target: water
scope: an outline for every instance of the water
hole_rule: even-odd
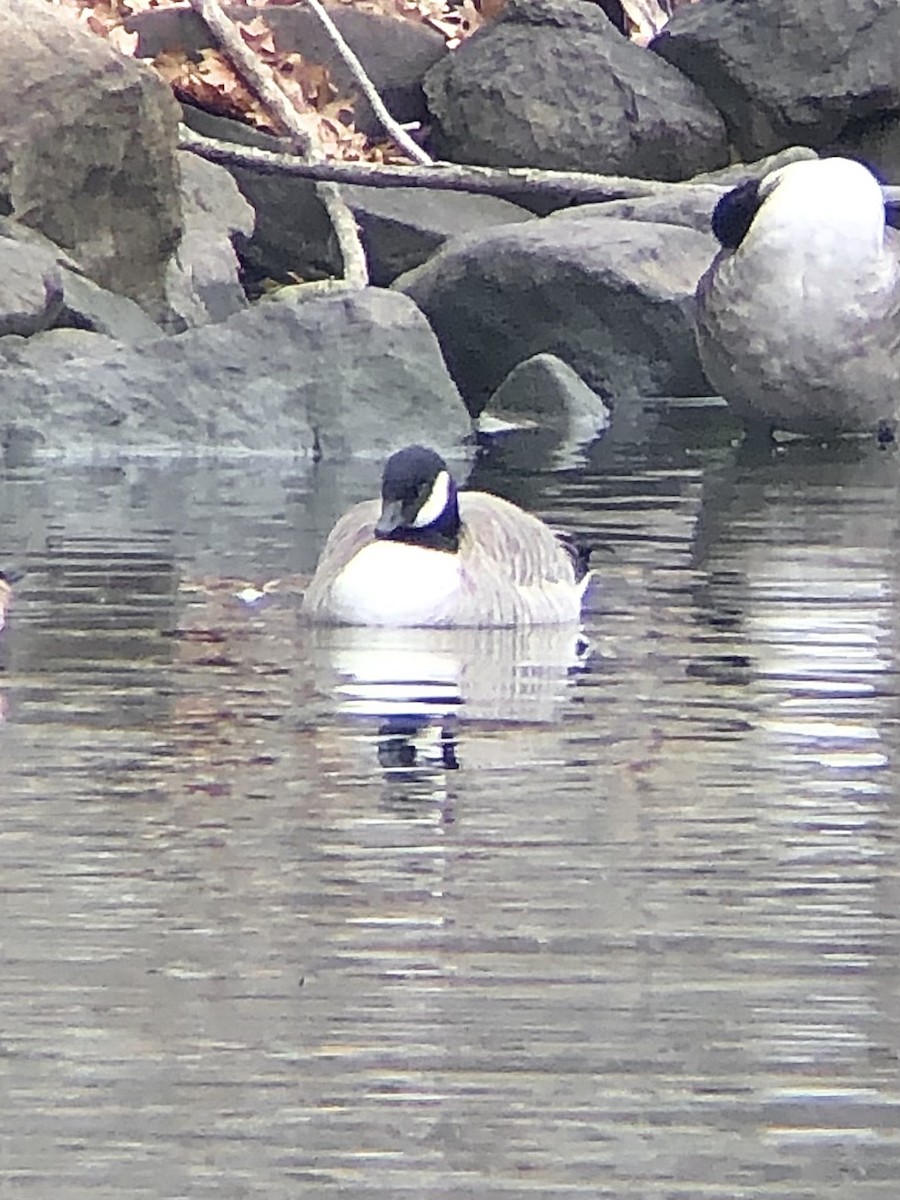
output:
[[[377,464],[315,469],[268,463],[9,468],[0,478],[4,561],[28,567],[0,642],[0,950],[0,1195],[35,1197],[433,1197],[438,1200],[579,1197],[654,1200],[895,1200],[900,1172],[900,838],[898,832],[897,538],[900,461],[890,450],[793,446],[763,457],[734,449],[718,412],[672,409],[593,448],[585,462],[525,441],[476,464],[474,477],[589,540],[602,576],[579,639],[574,632],[377,635],[302,629],[290,576],[308,573],[334,516],[376,486]],[[242,581],[287,580],[254,606],[235,598]]]

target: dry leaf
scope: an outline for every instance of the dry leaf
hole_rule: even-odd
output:
[[[137,32],[129,33],[120,24],[110,30],[107,36],[111,45],[121,53],[127,56],[133,57],[139,42],[139,36]]]

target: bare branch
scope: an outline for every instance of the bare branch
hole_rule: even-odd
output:
[[[335,24],[321,0],[305,0],[322,25],[369,102],[377,118],[385,130],[409,157],[423,165],[431,164],[432,160],[392,116],[369,78],[362,64]]]
[[[307,156],[309,165],[325,157],[298,119],[298,111],[266,66],[243,40],[236,26],[224,12],[217,0],[189,0],[191,7],[203,19],[229,59],[270,111],[290,135],[294,144]],[[368,283],[368,269],[355,220],[333,182],[324,181],[317,183],[316,192],[327,211],[338,240],[344,265],[344,278],[352,285],[362,287]],[[294,161],[303,161],[289,156]]]
[[[418,187],[511,197],[532,196],[585,203],[675,194],[687,184],[574,172],[547,171],[531,168],[499,169],[475,166],[439,163],[428,166],[409,166],[333,161],[310,163],[292,154],[277,153],[201,136],[181,126],[180,146],[214,162],[252,169],[261,174],[289,175],[338,183],[385,187]]]
[[[315,151],[309,133],[298,124],[296,108],[285,92],[279,87],[270,70],[250,48],[242,37],[236,24],[225,14],[217,0],[189,0],[192,9],[203,19],[230,62],[281,125],[304,155],[315,158]]]

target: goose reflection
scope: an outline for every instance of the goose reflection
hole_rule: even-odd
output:
[[[583,669],[589,649],[579,627],[574,625],[510,629],[386,629],[326,627],[310,631],[310,649],[318,685],[341,716],[376,726],[376,758],[385,775],[417,782],[456,770],[460,764],[459,737],[463,727],[477,725],[482,729],[556,725],[567,702],[571,679]],[[523,738],[518,753],[528,757]]]

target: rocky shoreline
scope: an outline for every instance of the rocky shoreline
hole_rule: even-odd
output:
[[[716,250],[708,219],[723,186],[765,171],[769,160],[836,152],[865,158],[886,179],[900,178],[900,10],[875,2],[819,5],[813,22],[799,0],[762,0],[752,8],[732,0],[682,7],[649,49],[628,42],[596,6],[577,0],[511,0],[503,15],[449,55],[437,34],[354,10],[339,10],[368,72],[400,118],[427,121],[427,150],[455,162],[601,172],[676,183],[660,195],[569,207],[423,188],[341,187],[360,229],[372,283],[361,290],[315,284],[341,271],[330,227],[311,181],[216,165],[177,147],[182,119],[200,133],[279,150],[284,142],[179,105],[154,69],[119,52],[45,0],[8,0],[0,88],[0,442],[7,456],[275,452],[310,458],[380,457],[400,443],[421,439],[452,455],[483,411],[502,423],[556,422],[581,441],[642,397],[708,394],[691,331],[693,290]],[[205,36],[193,11],[147,10],[135,24],[143,52]],[[282,40],[309,43],[299,10],[268,9]],[[306,280],[259,299],[261,280]],[[517,405],[510,373],[528,397]]]

